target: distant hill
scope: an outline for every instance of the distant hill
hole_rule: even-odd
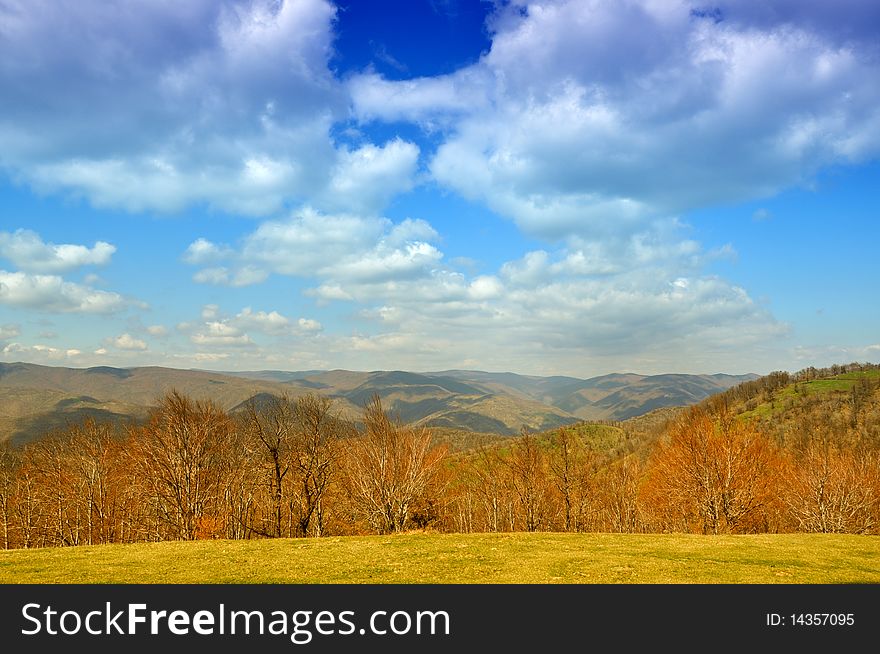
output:
[[[174,389],[198,399],[211,399],[227,410],[240,409],[251,397],[285,393],[295,396],[314,391],[334,398],[342,416],[356,419],[365,403],[376,394],[400,420],[445,429],[511,436],[525,428],[540,432],[584,420],[624,420],[663,407],[688,405],[756,376],[702,375],[655,375],[617,374],[587,379],[561,376],[545,377],[458,370],[422,373],[402,371],[282,371],[218,372],[151,367],[119,369],[105,366],[82,369],[43,366],[23,363],[0,363],[0,442],[10,439],[20,443],[39,437],[47,431],[87,417],[123,422],[143,419],[159,397]]]
[[[649,376],[634,374],[612,374],[586,379],[567,377],[531,377],[505,373],[488,373],[453,370],[435,374],[480,382],[496,391],[526,397],[554,407],[581,420],[622,420],[641,415],[658,408],[690,405],[746,381],[757,379],[757,375],[728,375],[724,374],[704,375],[666,374]]]
[[[258,393],[279,393],[286,390],[292,394],[300,394],[312,389],[305,386],[238,378],[216,373],[155,367],[123,369],[104,367],[81,369],[50,367],[21,363],[0,363],[0,442],[11,439],[16,442],[28,441],[41,436],[47,431],[80,421],[86,417],[119,422],[143,419],[161,396],[174,389],[198,399],[211,399],[228,411]]]
[[[703,401],[703,405],[716,412],[722,407],[740,418],[757,421],[767,433],[773,434],[778,442],[788,446],[815,435],[861,443],[867,447],[880,447],[880,368],[875,364],[862,364],[855,363],[822,369],[809,368],[792,374],[778,372],[737,386]]]

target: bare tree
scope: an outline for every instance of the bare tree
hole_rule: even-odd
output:
[[[70,435],[62,430],[50,434],[29,446],[26,452],[31,464],[35,481],[34,494],[39,506],[41,539],[46,545],[67,546],[80,544],[80,527],[81,517],[77,500],[81,490],[78,485],[80,480],[75,470],[70,452]]]
[[[750,531],[760,512],[776,496],[775,480],[779,475],[779,459],[770,441],[751,423],[723,414],[717,420],[699,408],[693,408],[669,426],[669,443],[659,443],[652,458],[648,496],[657,516],[676,514],[679,520],[694,525],[704,533]]]
[[[31,450],[26,450],[17,471],[13,493],[15,500],[13,507],[13,512],[15,523],[20,533],[18,546],[28,548],[43,544],[38,541],[38,532],[45,506],[37,495],[38,480],[34,472],[33,464],[28,455]]]
[[[641,466],[639,460],[633,456],[629,456],[608,466],[599,477],[597,485],[601,490],[600,504],[607,528],[614,532],[630,533],[639,531],[642,526],[641,507],[639,501],[639,487],[641,479]]]
[[[263,535],[278,537],[283,535],[285,496],[285,479],[290,469],[293,440],[293,431],[295,427],[295,406],[288,396],[274,396],[259,403],[252,398],[245,407],[246,427],[251,438],[256,444],[256,455],[259,467],[267,471],[272,508],[268,529],[257,528]]]
[[[16,452],[11,449],[7,443],[2,443],[0,447],[0,520],[2,520],[3,538],[3,548],[9,550],[11,541],[10,534],[13,516],[13,501],[18,470],[18,457]]]
[[[80,491],[76,499],[81,506],[85,522],[85,539],[88,544],[112,542],[116,536],[116,524],[119,494],[119,466],[118,447],[113,426],[108,423],[98,423],[92,419],[87,419],[83,423],[69,427],[68,432],[70,438],[68,455],[72,460],[72,473],[77,478],[76,484]]]
[[[224,451],[231,433],[231,422],[223,411],[211,402],[194,401],[173,390],[161,400],[146,426],[138,430],[140,473],[151,497],[155,499],[157,516],[170,531],[171,537],[192,541],[199,536],[203,527],[203,522],[217,501],[216,493],[225,470]]]
[[[481,446],[466,468],[468,474],[470,485],[481,503],[485,517],[485,530],[492,532],[512,530],[515,524],[505,523],[505,517],[509,512],[504,509],[510,502],[510,490],[507,481],[508,470],[503,460],[496,449],[488,449]]]
[[[544,459],[536,438],[524,429],[523,434],[513,445],[510,454],[505,461],[510,473],[509,480],[522,512],[525,530],[531,532],[539,530],[546,523],[549,485],[545,468]]]
[[[577,531],[584,528],[584,514],[590,498],[590,481],[596,462],[597,457],[593,451],[585,447],[574,431],[563,427],[553,438],[554,447],[549,458],[549,463],[553,481],[562,499],[564,515],[564,531]]]
[[[294,409],[295,424],[292,463],[297,485],[297,516],[298,536],[308,536],[310,529],[319,537],[324,531],[324,502],[327,490],[335,473],[339,452],[338,440],[348,432],[347,425],[332,413],[333,402],[329,398],[313,394],[307,394],[297,399]]]
[[[398,421],[393,421],[384,410],[379,397],[375,396],[364,410],[364,427],[361,436],[347,442],[346,483],[349,497],[356,514],[363,518],[380,534],[405,530],[410,519],[410,512],[415,502],[425,494],[438,470],[444,454],[443,450],[430,448],[431,437],[427,429],[401,425]]]
[[[802,531],[827,533],[871,533],[877,531],[880,506],[880,458],[876,451],[858,449],[851,444],[831,439],[826,432],[817,432],[795,457],[786,480],[784,496],[790,511]]]

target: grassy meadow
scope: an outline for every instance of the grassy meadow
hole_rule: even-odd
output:
[[[288,540],[172,542],[0,551],[0,583],[468,583],[880,583],[880,537],[813,534],[739,535],[733,536],[523,533],[505,534],[416,534]]]

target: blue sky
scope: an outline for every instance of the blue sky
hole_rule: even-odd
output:
[[[118,3],[0,0],[0,359],[77,367],[155,365],[217,369],[480,369],[586,377],[611,372],[757,373],[880,358],[877,243],[880,206],[880,10],[876,2],[613,0],[524,2],[264,0]]]

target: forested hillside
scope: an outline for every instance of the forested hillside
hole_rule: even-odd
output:
[[[143,423],[123,425],[89,419],[21,447],[6,445],[0,452],[0,515],[4,548],[210,538],[248,539],[273,537],[389,533],[417,529],[451,532],[570,531],[735,533],[802,532],[878,533],[880,522],[880,370],[877,366],[852,364],[823,370],[807,369],[796,374],[776,373],[738,385],[691,408],[664,408],[627,421],[585,422],[511,438],[402,423],[387,411],[379,395],[374,395],[356,421],[348,420],[329,397],[311,394],[295,397],[262,394],[229,411],[216,404],[174,392],[165,395]]]
[[[641,415],[656,408],[693,404],[754,375],[607,375],[586,380],[569,377],[542,377],[460,370],[421,374],[402,371],[357,372],[344,370],[295,372],[267,371],[228,373],[155,367],[119,368],[104,366],[83,369],[43,366],[24,363],[0,363],[0,441],[27,442],[42,438],[47,432],[81,422],[87,418],[124,425],[143,422],[159,399],[173,389],[197,400],[210,400],[224,410],[235,411],[256,396],[285,394],[294,397],[315,393],[332,399],[338,413],[356,422],[366,402],[377,395],[390,412],[405,422],[421,423],[434,428],[513,436],[524,426],[537,432],[585,420],[618,420]]]

